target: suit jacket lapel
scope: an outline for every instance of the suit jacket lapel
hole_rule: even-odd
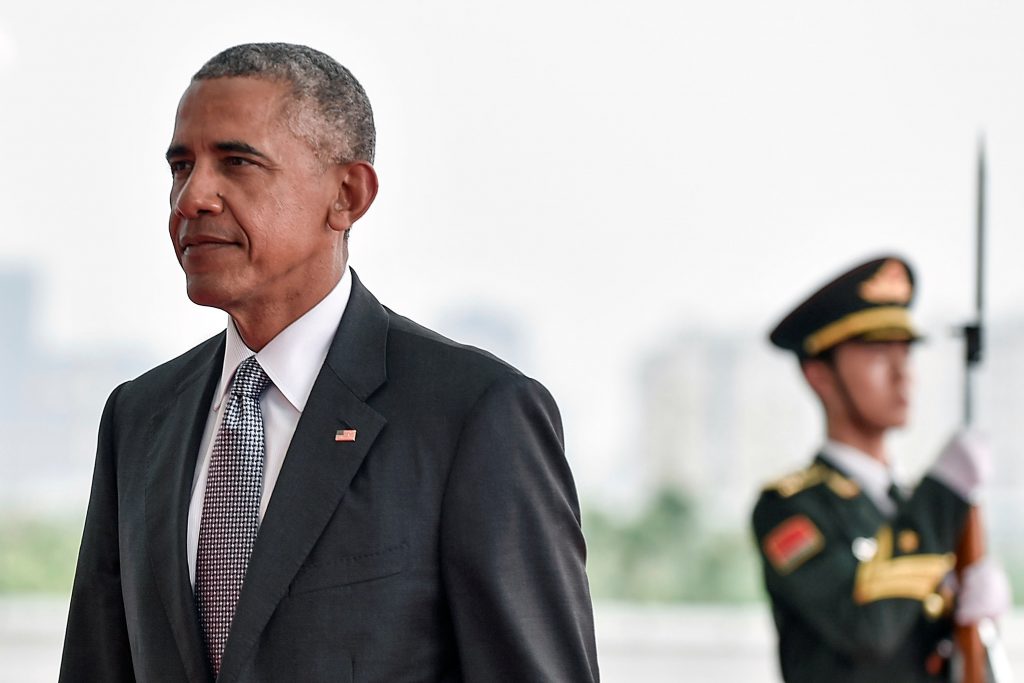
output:
[[[346,310],[297,426],[255,543],[223,658],[219,680],[230,681],[239,678],[249,654],[294,577],[334,513],[374,441],[386,423],[385,419],[364,402],[386,379],[385,353],[388,329],[388,314],[352,272],[353,288]],[[357,431],[355,441],[335,441],[336,432],[347,429]]]
[[[154,417],[149,430],[151,446],[145,504],[148,552],[152,569],[189,681],[208,681],[210,677],[188,572],[186,548],[188,511],[199,446],[221,369],[224,349],[223,333],[206,344],[209,348],[180,383],[172,403],[164,413]]]

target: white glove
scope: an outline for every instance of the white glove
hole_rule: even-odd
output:
[[[958,593],[954,617],[957,624],[962,626],[975,624],[985,618],[995,619],[1009,612],[1012,601],[1011,589],[1006,573],[996,561],[986,556],[965,569],[961,578],[961,585]]]
[[[992,469],[991,451],[987,438],[977,431],[966,429],[956,432],[942,450],[928,474],[955,492],[968,502],[973,502],[981,486],[989,479]]]

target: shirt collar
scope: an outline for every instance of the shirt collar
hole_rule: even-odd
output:
[[[889,495],[889,489],[893,482],[892,472],[886,464],[850,445],[830,439],[828,439],[822,449],[822,453],[829,462],[836,466],[857,483],[873,503],[884,513],[891,514],[895,511],[895,506]]]
[[[339,282],[319,303],[283,330],[256,354],[247,347],[238,332],[233,320],[229,318],[226,333],[226,343],[222,373],[213,408],[219,410],[238,366],[247,358],[254,355],[274,385],[296,410],[303,411],[317,376],[325,360],[332,341],[351,294],[352,279],[347,265]]]

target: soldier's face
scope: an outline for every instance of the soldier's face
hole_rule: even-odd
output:
[[[849,399],[853,402],[862,419],[871,427],[882,429],[904,426],[908,418],[912,377],[910,362],[910,343],[903,341],[875,342],[849,341],[836,348],[833,356],[835,373],[842,382]]]

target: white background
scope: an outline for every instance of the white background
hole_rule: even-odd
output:
[[[234,43],[269,40],[304,42],[337,57],[364,83],[377,113],[381,195],[353,234],[352,264],[383,303],[441,331],[451,311],[482,306],[516,322],[528,337],[527,351],[512,360],[546,383],[564,408],[571,459],[584,491],[609,491],[628,463],[636,424],[636,375],[642,358],[681,328],[762,336],[798,297],[839,269],[878,251],[895,250],[911,257],[923,281],[918,312],[941,335],[970,314],[975,143],[984,130],[990,156],[990,303],[996,318],[1023,315],[1024,273],[1018,263],[1024,240],[1024,5],[1002,1],[554,2],[180,2],[158,4],[121,2],[5,3],[0,10],[0,253],[3,264],[27,264],[41,273],[40,337],[57,349],[125,344],[154,349],[158,357],[173,356],[221,328],[224,315],[190,305],[166,233],[168,174],[163,159],[178,98],[193,72],[214,53]],[[814,437],[803,437],[793,454],[805,459]]]

